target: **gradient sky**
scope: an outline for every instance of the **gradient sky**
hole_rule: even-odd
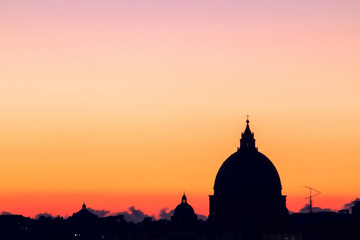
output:
[[[250,114],[250,124],[260,151],[270,158],[278,170],[289,210],[296,211],[305,205],[308,193],[305,184],[319,190],[323,193],[314,199],[314,205],[325,208],[338,209],[360,195],[360,1],[341,0],[267,1],[157,0],[153,1],[139,0],[128,1],[102,0],[0,0],[0,210],[31,216],[41,212],[64,215],[69,215],[78,210],[85,200],[91,208],[123,211],[133,205],[148,214],[157,214],[162,207],[174,208],[180,202],[183,191],[187,193],[189,202],[197,213],[208,215],[208,195],[213,193],[213,185],[216,174],[223,161],[238,148],[241,133],[245,128],[246,115]]]

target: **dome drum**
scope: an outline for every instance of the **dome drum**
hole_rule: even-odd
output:
[[[209,218],[214,219],[225,222],[228,220],[245,219],[254,217],[255,218],[259,217],[263,218],[270,217],[278,217],[282,216],[288,212],[285,205],[286,200],[286,196],[261,197],[255,196],[216,196],[216,198],[213,194],[210,198],[210,213]]]

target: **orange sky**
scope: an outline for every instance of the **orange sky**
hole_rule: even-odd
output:
[[[40,212],[68,215],[78,210],[84,200],[93,208],[123,211],[133,205],[149,214],[157,214],[162,207],[175,208],[184,190],[197,213],[208,215],[208,195],[213,193],[212,188],[217,171],[225,159],[237,149],[241,132],[245,129],[246,114],[250,114],[250,124],[260,151],[270,158],[278,170],[289,210],[296,211],[305,205],[308,192],[303,186],[308,185],[323,192],[313,203],[321,207],[336,209],[360,196],[360,127],[360,75],[359,66],[360,58],[359,3],[355,1],[304,1],[300,2],[276,1],[242,2],[226,0],[220,4],[215,1],[200,1],[195,4],[187,0],[180,3],[168,1],[103,1],[99,3],[79,0],[73,1],[0,1],[0,166],[2,170],[0,192],[0,210],[33,216]]]

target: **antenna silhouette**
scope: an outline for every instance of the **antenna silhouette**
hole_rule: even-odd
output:
[[[304,186],[310,190],[310,194],[309,197],[308,197],[304,199],[309,199],[309,208],[311,214],[312,212],[312,198],[320,194],[321,192],[313,188],[306,186]],[[312,194],[312,191],[316,192],[314,193],[316,194]]]

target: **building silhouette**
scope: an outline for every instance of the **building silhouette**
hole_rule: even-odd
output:
[[[192,206],[187,203],[187,198],[185,194],[185,192],[182,197],[181,203],[176,207],[174,211],[174,215],[171,217],[171,221],[179,223],[192,223],[196,222],[197,218],[197,215],[196,215]]]
[[[279,175],[275,167],[270,160],[255,147],[255,142],[254,135],[251,131],[249,125],[249,121],[247,118],[246,125],[246,129],[242,134],[238,150],[226,159],[220,168],[217,174],[214,186],[214,195],[210,195],[210,208],[209,219],[220,222],[243,222],[252,221],[257,219],[266,220],[287,215],[288,211],[286,207],[286,197],[281,192],[282,188]]]
[[[72,234],[75,240],[76,239],[99,239],[101,234],[99,233],[101,228],[100,227],[100,223],[101,221],[98,216],[94,214],[88,210],[85,203],[84,203],[79,211],[73,214],[68,220]]]
[[[351,207],[352,213],[353,215],[360,216],[360,201],[358,201],[353,204],[355,205]]]
[[[71,219],[74,221],[80,221],[78,222],[92,220],[96,221],[98,218],[99,217],[88,210],[85,203],[83,203],[82,208],[77,212],[72,215]]]

